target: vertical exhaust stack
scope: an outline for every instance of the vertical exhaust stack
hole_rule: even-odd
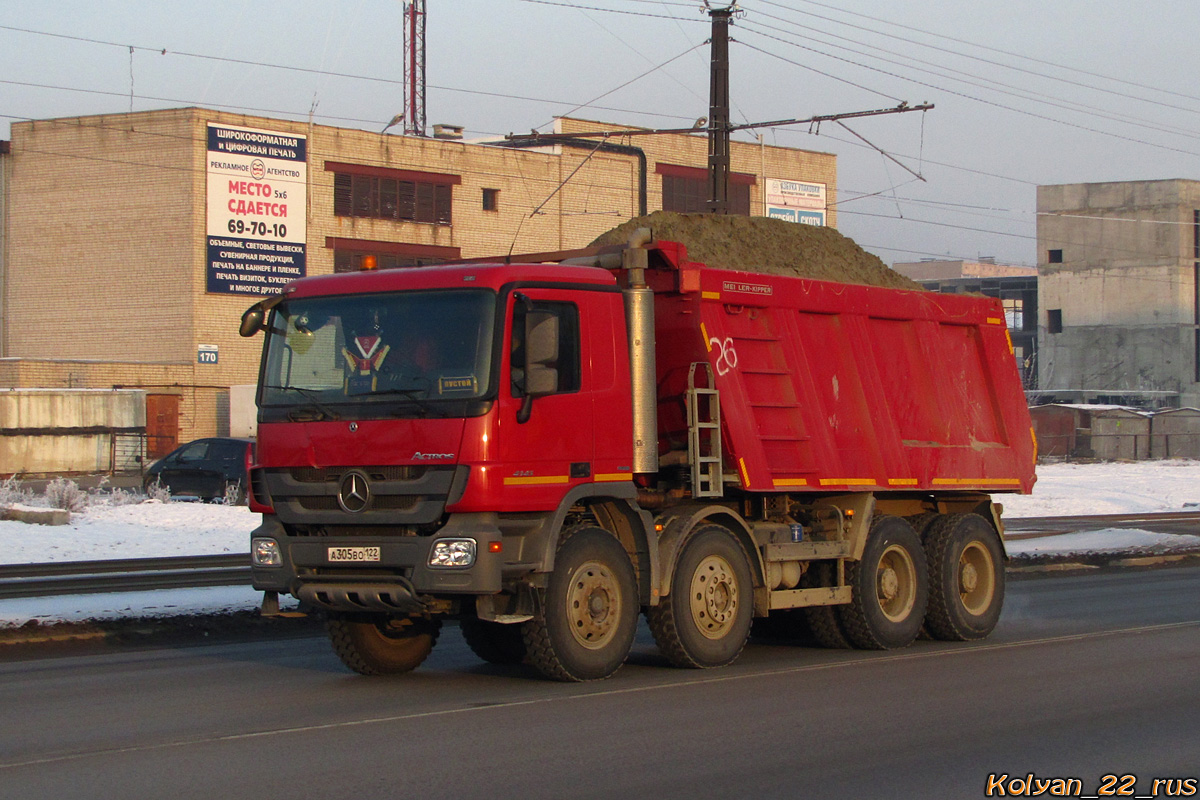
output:
[[[655,353],[654,292],[646,283],[645,273],[648,266],[648,252],[644,247],[653,239],[649,228],[639,228],[631,236],[627,247],[622,253],[622,267],[626,273],[627,280],[624,294],[630,361],[634,436],[633,467],[634,474],[652,474],[658,471],[657,387]]]

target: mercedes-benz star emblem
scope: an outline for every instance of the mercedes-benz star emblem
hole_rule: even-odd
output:
[[[365,474],[358,471],[350,471],[345,474],[340,481],[337,499],[339,506],[348,513],[360,513],[369,507],[371,499],[371,492],[369,482]]]

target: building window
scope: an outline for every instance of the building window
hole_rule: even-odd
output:
[[[499,189],[482,188],[482,209],[485,211],[498,211],[498,203]]]
[[[1062,314],[1061,309],[1051,309],[1047,311],[1048,317],[1048,333],[1055,334],[1061,333],[1063,329]]]
[[[426,246],[401,243],[326,237],[326,247],[334,251],[334,271],[338,273],[361,271],[364,256],[373,256],[376,261],[376,269],[389,269],[437,264],[458,259],[462,256],[458,247]]]
[[[708,211],[709,191],[707,170],[659,163],[655,171],[662,175],[662,210],[681,213],[702,213]],[[755,176],[741,173],[731,173],[727,197],[729,214],[750,216],[750,188],[756,181]]]
[[[360,217],[448,225],[452,224],[452,186],[461,182],[460,176],[392,169],[326,161],[325,170],[334,172],[334,212],[337,217]]]
[[[1048,262],[1054,264],[1063,263],[1063,251],[1060,249],[1052,249],[1048,251]]]
[[[1002,298],[1002,304],[1004,309],[1006,324],[1009,329],[1021,330],[1024,326],[1024,304],[1022,298],[1010,298]]]

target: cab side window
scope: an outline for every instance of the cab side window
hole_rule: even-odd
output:
[[[581,387],[580,326],[578,306],[568,302],[540,301],[524,302],[519,295],[513,311],[511,350],[511,381],[513,397],[522,398],[529,392],[538,395],[578,392]],[[526,335],[534,345],[531,352],[535,360],[535,380],[541,385],[528,387],[526,372]]]

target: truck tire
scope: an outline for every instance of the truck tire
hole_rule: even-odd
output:
[[[634,571],[626,550],[613,535],[598,526],[584,525],[565,531],[558,547],[554,569],[532,619],[522,624],[528,662],[547,677],[562,681],[583,681],[607,678],[620,668],[630,651],[636,630],[639,601]]]
[[[460,629],[467,644],[476,655],[486,662],[499,665],[510,665],[523,663],[526,655],[526,647],[521,627],[517,624],[505,624],[474,618],[465,618],[460,621]]]
[[[675,567],[670,593],[647,612],[649,626],[660,649],[674,666],[687,668],[713,668],[733,663],[742,651],[750,633],[753,609],[753,582],[745,550],[728,529],[718,525],[707,525],[694,532],[684,544]]]
[[[906,647],[915,640],[921,629],[927,608],[929,587],[926,557],[919,538],[909,523],[900,517],[880,515],[872,521],[861,560],[846,564],[846,581],[852,588],[851,604],[838,606],[838,621],[847,639],[857,648],[882,650]]]
[[[442,622],[419,617],[401,618],[356,618],[336,616],[328,620],[327,629],[334,651],[346,666],[358,673],[369,676],[404,673],[413,670],[427,658],[436,643]]]
[[[839,622],[836,606],[810,606],[802,609],[813,637],[820,646],[831,649],[849,649],[853,646],[844,633]],[[836,585],[836,566],[833,562],[821,561],[811,565],[801,580],[801,588],[831,587]]]
[[[972,513],[944,515],[928,529],[925,539],[925,549],[930,573],[930,599],[925,623],[927,631],[935,638],[946,641],[967,641],[985,638],[992,632],[1001,614],[1005,589],[1003,554],[996,531],[982,516]]]

